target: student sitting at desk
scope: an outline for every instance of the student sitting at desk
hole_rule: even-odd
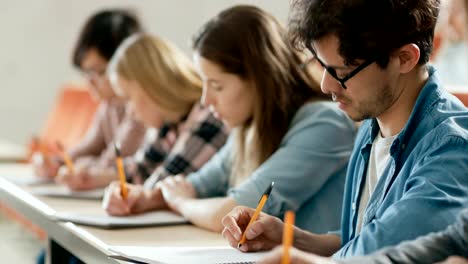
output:
[[[183,215],[195,225],[218,232],[222,229],[221,218],[236,205],[256,206],[264,190],[274,181],[275,186],[265,207],[266,212],[279,216],[289,209],[297,211],[297,223],[304,228],[318,232],[325,232],[339,226],[341,201],[347,162],[352,149],[355,132],[354,124],[338,109],[337,105],[326,100],[319,90],[319,84],[312,79],[308,67],[303,66],[304,61],[286,41],[286,31],[273,16],[255,7],[249,6],[237,6],[224,11],[207,23],[194,40],[194,61],[203,79],[203,93],[202,102],[234,130],[227,144],[200,170],[185,177],[181,176],[171,177],[157,184],[154,180],[147,180],[144,187],[130,186],[127,200],[122,199],[118,184],[111,186],[103,205],[111,215],[124,215],[141,213],[145,211],[169,208]]]
[[[100,103],[89,130],[81,142],[69,151],[69,155],[75,162],[74,173],[70,174],[66,166],[59,168],[62,163],[58,157],[50,157],[50,162],[34,164],[36,175],[52,178],[57,175],[57,181],[68,186],[72,189],[90,189],[107,185],[109,181],[101,176],[101,170],[110,166],[114,166],[115,162],[113,142],[118,140],[121,145],[122,156],[128,156],[133,155],[142,142],[146,129],[142,124],[131,116],[124,101],[118,99],[113,91],[105,74],[109,61],[122,41],[129,36],[142,30],[138,19],[132,14],[127,11],[118,9],[111,9],[98,12],[88,19],[82,30],[73,53],[73,64],[82,71],[89,83],[90,92]],[[75,263],[76,259],[67,252],[62,250],[59,257],[65,262]],[[44,263],[44,250],[38,258],[38,263]]]
[[[142,30],[136,17],[124,10],[106,10],[95,14],[86,23],[77,42],[73,57],[73,62],[84,74],[89,83],[90,92],[100,103],[92,123],[87,133],[80,143],[69,150],[69,155],[75,164],[74,173],[70,174],[65,166],[59,169],[61,163],[57,157],[50,157],[50,162],[35,164],[35,170],[38,175],[45,177],[53,177],[57,175],[56,181],[68,185],[71,189],[89,189],[107,185],[109,181],[101,176],[100,170],[114,165],[115,161],[112,141],[117,141],[121,142],[122,156],[128,156],[133,155],[141,143],[146,130],[143,125],[132,117],[127,110],[125,102],[118,99],[110,86],[105,74],[108,62],[121,42],[132,34]]]
[[[210,112],[208,108],[201,106],[199,102],[202,95],[202,82],[191,61],[176,47],[167,41],[158,37],[145,34],[137,34],[124,41],[112,59],[108,73],[113,87],[122,97],[128,99],[131,110],[135,116],[149,127],[157,130],[156,138],[152,139],[139,150],[133,159],[127,159],[125,163],[128,180],[138,184],[162,180],[168,176],[175,175],[180,173],[187,174],[197,170],[215,154],[225,143],[228,133],[227,127]],[[113,178],[117,179],[116,173],[112,169]]]
[[[435,68],[427,64],[431,53],[433,36],[440,4],[439,0],[418,0],[406,1],[384,0],[362,0],[358,1],[338,0],[296,0],[290,27],[291,33],[299,47],[307,47],[324,67],[322,91],[331,94],[345,112],[356,121],[363,121],[356,139],[356,145],[350,159],[344,194],[341,230],[327,234],[317,234],[295,228],[293,246],[303,251],[320,255],[341,258],[370,254],[380,249],[433,232],[441,231],[454,222],[461,210],[468,207],[468,111],[458,99],[446,91],[438,78]],[[246,231],[248,242],[243,244],[240,250],[249,251],[267,250],[281,243],[282,222],[275,217],[264,214]],[[231,245],[236,247],[245,222],[255,210],[251,208],[237,207],[222,220],[225,226],[224,235]],[[291,251],[291,259],[301,255],[301,251]],[[276,263],[280,262],[280,256],[276,255]],[[314,217],[307,220],[314,223]]]
[[[394,247],[388,247],[370,255],[349,258],[342,260],[334,260],[322,257],[309,253],[303,252],[293,249],[291,262],[295,263],[312,264],[404,264],[408,263],[419,264],[431,263],[448,264],[468,264],[468,208],[461,212],[457,222],[451,225],[443,231],[426,235],[414,240],[404,242]],[[280,246],[274,250],[258,264],[277,264],[284,250]]]

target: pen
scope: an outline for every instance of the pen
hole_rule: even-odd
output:
[[[283,253],[281,261],[281,264],[289,264],[290,262],[290,256],[289,251],[292,245],[293,241],[293,228],[295,217],[295,215],[293,211],[287,211],[284,218],[283,238],[282,242],[283,246]]]
[[[123,162],[120,149],[120,144],[116,143],[114,143],[115,154],[116,158],[116,164],[118,171],[120,181],[121,193],[123,199],[127,199],[128,193],[128,191],[126,183],[126,178],[124,169]]]
[[[256,221],[266,202],[271,192],[274,185],[274,182],[271,182],[271,183],[265,191],[262,196],[259,202],[255,212],[251,218],[241,237],[241,239],[238,244],[238,248],[240,248],[242,244],[246,242],[246,236],[245,231]]]

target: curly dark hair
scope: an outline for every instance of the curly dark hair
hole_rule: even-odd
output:
[[[405,44],[414,43],[419,47],[421,55],[418,64],[423,65],[427,63],[431,54],[434,31],[440,7],[440,0],[293,0],[289,21],[289,33],[294,46],[298,48],[307,48],[313,51],[312,42],[331,34],[336,35],[340,42],[339,52],[347,65],[357,65],[359,60],[369,60],[374,59],[381,68],[386,68],[391,53]]]

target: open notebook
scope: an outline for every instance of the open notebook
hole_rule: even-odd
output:
[[[6,163],[4,164],[0,164],[0,176],[17,185],[23,186],[30,185],[35,185],[47,183],[52,181],[52,179],[42,178],[35,175],[32,166],[28,164],[10,163]]]
[[[67,212],[55,213],[55,220],[62,221],[72,222],[78,224],[106,228],[124,228],[150,226],[159,226],[183,224],[188,224],[187,220],[181,216],[169,211],[156,211],[137,215],[117,217],[108,215],[104,212],[97,214],[87,214]]]
[[[98,189],[86,191],[71,191],[68,187],[59,185],[49,185],[45,186],[36,187],[31,189],[31,193],[35,195],[42,196],[54,197],[63,198],[86,199],[99,200],[103,198],[104,193],[104,189]]]
[[[164,264],[181,264],[192,263],[215,264],[247,264],[254,263],[264,257],[269,252],[251,253],[243,253],[236,249],[229,247],[146,247],[124,246],[117,246],[109,248],[109,251],[115,254],[108,257],[135,263]]]
[[[31,174],[27,175],[23,175],[15,177],[4,177],[13,183],[22,186],[28,186],[39,185],[43,184],[50,183],[53,181],[52,179],[44,178]]]

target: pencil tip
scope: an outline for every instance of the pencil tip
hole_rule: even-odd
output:
[[[120,144],[118,142],[114,142],[115,155],[118,157],[120,157],[121,153],[120,148]]]
[[[270,195],[271,192],[273,188],[274,184],[273,180],[271,183],[267,188],[264,193],[266,195]]]

